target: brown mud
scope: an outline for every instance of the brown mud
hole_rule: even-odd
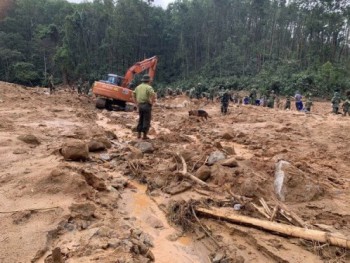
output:
[[[276,202],[274,179],[276,163],[281,159],[290,163],[285,182],[285,205],[312,228],[350,236],[350,161],[350,118],[330,114],[331,107],[328,102],[316,102],[311,114],[258,107],[230,105],[228,116],[220,116],[219,104],[202,101],[189,101],[186,97],[166,98],[154,106],[152,127],[150,133],[151,140],[145,143],[136,139],[133,131],[138,113],[101,111],[95,109],[93,99],[62,89],[50,96],[45,89],[23,87],[1,82],[0,87],[0,263],[25,262],[57,262],[57,257],[66,262],[314,262],[350,262],[350,253],[345,249],[275,234],[249,227],[201,217],[196,220],[191,212],[195,205],[232,207],[232,212],[265,219],[251,204],[242,202],[239,212],[233,209],[234,203],[231,194],[243,196],[256,203],[262,197],[272,208]],[[65,161],[60,153],[63,145],[77,142],[89,144],[92,140],[102,142],[102,152],[89,152],[89,161]],[[185,160],[188,172],[206,180],[208,187],[204,188],[181,174],[183,167],[179,154]],[[188,115],[188,110],[203,108],[212,116],[206,121]],[[224,155],[225,161],[219,161],[209,166],[214,151]],[[278,222],[289,223],[279,217]],[[182,210],[183,205],[191,209]]]

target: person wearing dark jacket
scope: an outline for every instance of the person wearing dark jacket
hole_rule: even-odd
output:
[[[221,113],[225,115],[227,114],[228,104],[229,106],[229,101],[233,101],[233,100],[229,92],[226,90],[222,96],[221,99]]]

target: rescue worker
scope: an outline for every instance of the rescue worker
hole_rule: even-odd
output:
[[[152,104],[154,104],[156,100],[156,94],[150,84],[151,79],[149,75],[145,74],[141,80],[141,84],[137,86],[133,94],[134,96],[134,100],[138,106],[139,112],[139,117],[137,129],[139,140],[141,137],[141,133],[143,133],[143,139],[149,139],[147,135],[149,131],[151,123],[151,118]]]
[[[332,111],[334,114],[338,114],[339,112],[339,105],[341,101],[341,99],[340,95],[338,91],[337,90],[334,94],[333,98],[331,99],[332,107]]]
[[[286,96],[286,101],[284,109],[286,110],[290,110],[291,108],[291,96],[289,95]]]
[[[252,105],[256,105],[257,96],[257,92],[255,88],[254,87],[251,91],[249,98],[250,96],[250,104]]]
[[[342,107],[343,111],[343,115],[346,116],[347,113],[349,117],[350,115],[350,91],[349,89],[346,93],[347,98],[343,103]]]
[[[307,99],[305,105],[306,110],[307,112],[311,112],[311,108],[313,104],[311,97],[311,93],[308,93]]]
[[[54,83],[53,79],[53,75],[52,74],[49,76],[48,83],[50,94],[53,94],[55,91]]]
[[[295,104],[297,111],[301,111],[303,108],[302,98],[301,94],[297,91],[295,95],[295,102],[296,100]]]
[[[267,107],[272,108],[274,108],[274,104],[276,96],[275,95],[273,89],[270,93],[270,94],[267,100]]]
[[[346,115],[350,116],[350,98],[347,98],[343,103],[342,107],[343,111],[343,116],[347,116]]]
[[[233,101],[233,100],[229,92],[227,91],[229,90],[225,90],[225,91],[222,96],[221,99],[221,113],[225,115],[227,114],[228,107],[229,103],[229,101]]]
[[[83,82],[81,77],[80,77],[77,83],[77,90],[80,95],[82,92]]]

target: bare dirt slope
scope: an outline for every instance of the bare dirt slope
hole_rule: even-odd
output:
[[[189,101],[184,97],[163,99],[155,108],[149,144],[136,140],[133,131],[138,113],[96,111],[92,99],[62,90],[51,96],[42,89],[31,89],[0,82],[0,262],[218,262],[350,262],[350,253],[345,249],[270,233],[242,225],[235,225],[197,215],[197,219],[192,215],[195,207],[217,207],[256,218],[266,219],[251,203],[261,206],[258,199],[263,198],[271,209],[279,202],[275,193],[275,164],[281,160],[289,162],[283,193],[284,203],[289,211],[299,215],[307,227],[350,236],[350,207],[349,202],[350,164],[349,160],[350,118],[331,115],[329,102],[317,102],[312,114],[249,106],[230,105],[230,114],[223,116],[219,115],[219,104],[200,101]],[[77,162],[63,160],[60,150],[67,142],[91,144],[93,140],[103,142],[106,149],[89,153],[89,160]],[[209,186],[204,188],[181,175],[183,166],[179,155],[184,158],[189,172],[201,177]],[[187,110],[205,108],[211,116],[206,122],[188,116]],[[209,155],[218,150],[232,161],[229,166],[219,162],[209,165]],[[274,220],[281,223],[292,224],[279,214]],[[235,204],[241,204],[239,212],[232,209]],[[242,201],[232,196],[247,198]]]

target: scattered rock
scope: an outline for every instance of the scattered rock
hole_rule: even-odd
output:
[[[81,141],[74,140],[76,141],[70,141],[64,144],[64,145],[60,150],[60,152],[63,156],[65,160],[80,161],[84,161],[89,159],[89,153],[87,144]]]
[[[222,139],[229,140],[233,139],[234,136],[233,135],[231,132],[225,131],[227,132],[224,132],[221,136]]]
[[[103,161],[110,161],[111,159],[110,155],[105,153],[106,154],[100,154],[100,159]]]
[[[107,137],[103,136],[99,136],[95,137],[91,140],[99,143],[102,143],[105,147],[105,148],[109,149],[113,146],[112,145],[110,141]]]
[[[186,191],[192,187],[192,184],[188,182],[184,181],[180,183],[176,182],[171,183],[169,186],[164,189],[164,192],[168,193],[172,195],[178,194]]]
[[[144,141],[140,141],[142,142],[137,142],[135,145],[136,148],[140,150],[141,150],[142,153],[152,153],[154,152],[154,148],[152,143]]]
[[[64,263],[64,260],[61,253],[61,249],[58,247],[56,247],[52,252],[52,257],[53,263]]]
[[[231,182],[235,175],[232,169],[232,168],[221,166],[221,165],[217,163],[212,166],[211,167],[211,177],[213,181],[214,184],[218,185],[222,185],[228,182]]]
[[[234,167],[238,167],[238,163],[236,159],[237,158],[231,158],[218,162],[223,166]]]
[[[96,210],[96,206],[90,203],[73,203],[69,208],[71,212],[71,216],[74,218],[78,218],[87,220],[91,219],[94,215],[94,213]]]
[[[211,171],[210,167],[209,167],[205,165],[202,166],[196,171],[194,175],[198,178],[202,180],[202,181],[206,181],[210,176],[211,175]]]
[[[25,135],[21,135],[16,138],[28,144],[35,145],[39,145],[41,144],[37,137],[31,134],[27,134]]]
[[[128,146],[127,150],[131,151],[127,154],[127,159],[133,160],[136,159],[142,159],[143,157],[143,152],[139,149],[132,146]]]
[[[84,177],[87,184],[91,186],[95,189],[99,191],[103,191],[107,190],[107,188],[104,182],[104,180],[98,177],[93,173],[84,169],[81,170],[81,175]]]
[[[212,152],[209,156],[207,162],[208,165],[212,165],[217,162],[221,160],[222,160],[226,159],[226,155],[223,152],[219,151],[214,151],[216,152]]]
[[[106,149],[106,147],[104,143],[100,141],[98,141],[94,139],[92,139],[89,143],[88,145],[89,151],[90,152],[102,151]]]
[[[233,146],[224,146],[223,148],[225,152],[229,155],[235,155],[235,153],[236,155],[235,150]]]
[[[25,154],[28,152],[26,150],[22,149],[15,149],[13,152],[13,154]]]
[[[256,180],[253,178],[247,177],[240,186],[239,189],[239,194],[243,196],[252,197],[256,196],[258,188],[258,184]]]
[[[106,130],[105,133],[106,137],[111,140],[116,140],[117,139],[117,135],[112,131]]]
[[[160,220],[154,216],[149,216],[148,218],[147,216],[146,222],[152,227],[157,229],[158,228],[163,228],[164,226],[164,225],[161,220]]]

